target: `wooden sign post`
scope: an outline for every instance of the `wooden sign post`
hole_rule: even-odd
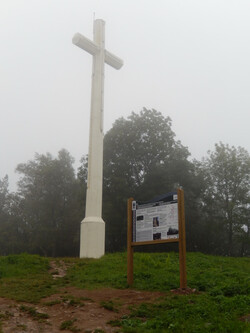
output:
[[[177,189],[177,201],[178,205],[176,214],[178,214],[178,230],[168,228],[168,233],[176,234],[176,236],[159,239],[158,238],[159,233],[155,233],[156,237],[152,240],[134,241],[135,237],[135,225],[134,221],[136,213],[136,204],[133,198],[128,198],[127,211],[127,218],[128,222],[127,233],[127,282],[130,287],[133,283],[133,248],[136,246],[174,242],[179,242],[179,255],[180,277],[180,289],[187,289],[186,264],[186,247],[185,224],[184,197],[184,191],[181,189]],[[154,220],[156,228],[159,225],[159,218],[155,216]],[[159,206],[161,203],[156,202],[154,206]],[[137,217],[144,219],[144,216]]]

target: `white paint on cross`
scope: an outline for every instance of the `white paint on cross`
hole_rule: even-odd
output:
[[[120,69],[123,65],[123,61],[105,49],[105,22],[99,19],[94,21],[94,42],[78,33],[74,35],[72,42],[89,53],[93,56],[92,77],[91,102],[90,132],[89,137],[88,172],[87,192],[86,203],[86,212],[84,220],[81,222],[80,241],[80,257],[91,258],[98,258],[105,254],[105,224],[102,218],[102,196],[103,174],[103,105],[104,83],[104,63],[108,64],[116,69]]]

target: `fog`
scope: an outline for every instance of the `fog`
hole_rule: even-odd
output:
[[[8,173],[11,189],[15,189],[18,177],[15,173],[16,165],[34,158],[35,152],[42,154],[48,152],[54,155],[62,148],[66,148],[76,160],[75,167],[78,167],[81,156],[88,153],[89,120],[91,83],[92,57],[86,52],[72,44],[72,37],[77,31],[92,40],[93,36],[93,19],[102,18],[106,23],[106,49],[124,60],[124,65],[118,72],[106,64],[105,71],[104,115],[104,131],[108,131],[118,117],[127,117],[132,111],[139,112],[143,107],[153,108],[172,119],[173,123],[172,129],[183,144],[189,148],[192,158],[200,159],[219,141],[232,145],[245,147],[250,152],[249,128],[250,108],[249,90],[250,84],[250,22],[249,18],[250,4],[249,0],[203,0],[156,0],[107,0],[103,1],[91,0],[78,1],[54,0],[2,0],[0,4],[0,86],[1,90],[0,107],[1,116],[0,127],[0,179]]]

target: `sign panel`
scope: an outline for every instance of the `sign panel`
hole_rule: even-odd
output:
[[[178,200],[176,192],[171,192],[159,198],[146,203],[141,203],[134,201],[132,203],[133,242],[141,242],[157,240],[165,240],[173,238],[178,239],[179,237],[178,210]]]

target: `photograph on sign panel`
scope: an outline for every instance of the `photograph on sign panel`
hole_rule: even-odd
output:
[[[167,234],[168,235],[177,235],[179,233],[178,229],[177,229],[173,227],[169,227]]]
[[[153,217],[153,227],[159,227],[159,217],[157,216],[158,217]]]
[[[154,233],[153,236],[153,240],[160,240],[161,238],[161,233]]]

